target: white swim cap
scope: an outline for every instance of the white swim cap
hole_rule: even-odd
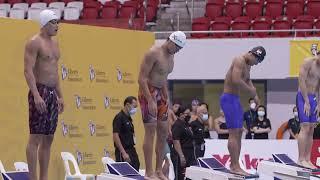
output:
[[[185,33],[184,33],[180,31],[176,31],[172,33],[169,37],[170,40],[180,47],[183,48],[186,43],[186,37]]]
[[[53,11],[49,10],[46,9],[46,10],[41,11],[40,13],[39,20],[40,26],[41,28],[45,26],[49,21],[54,20],[58,20],[58,16]]]

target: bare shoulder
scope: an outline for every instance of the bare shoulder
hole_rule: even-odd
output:
[[[145,57],[145,61],[154,62],[155,62],[157,58],[159,55],[161,49],[159,47],[155,46],[152,47],[146,52]]]
[[[233,65],[237,66],[238,67],[242,67],[243,66],[245,62],[244,63],[244,58],[242,56],[238,56],[234,58],[232,64]]]
[[[315,57],[309,57],[304,59],[302,64],[301,65],[302,67],[306,67],[311,66],[311,65],[315,59]]]
[[[40,45],[40,41],[41,41],[39,36],[38,35],[34,35],[34,36],[27,40],[26,45],[26,49],[27,49],[31,50],[30,49],[34,50],[38,49]]]

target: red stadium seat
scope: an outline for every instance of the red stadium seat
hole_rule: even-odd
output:
[[[318,20],[314,23],[315,29],[320,30],[320,17],[318,17]],[[315,32],[316,35],[319,36],[320,36],[320,31]]]
[[[257,17],[262,15],[262,13],[263,1],[261,0],[250,0],[246,2],[244,9],[245,14],[252,19],[256,18]]]
[[[193,20],[192,26],[192,30],[195,31],[208,31],[210,26],[210,21],[209,19],[205,17],[200,17],[202,18],[197,18]],[[198,33],[192,33],[191,36],[195,38],[202,38],[210,36],[208,35],[210,34]]]
[[[98,17],[98,10],[95,8],[84,8],[83,11],[82,18],[85,19],[97,19]]]
[[[39,0],[26,0],[24,1],[30,5],[33,3],[36,3],[41,1]],[[0,2],[1,4],[1,0]]]
[[[311,15],[315,17],[319,17],[320,15],[320,0],[308,0],[306,6],[306,13],[307,15]]]
[[[18,3],[23,3],[23,0],[8,0],[7,2],[12,5]]]
[[[0,0],[0,3],[6,3],[6,0]]]
[[[146,11],[146,21],[148,22],[152,22],[156,20],[155,17],[156,19],[157,11],[157,7],[150,5],[148,5]]]
[[[122,18],[130,18],[132,15],[132,17],[136,17],[137,10],[134,6],[128,5],[130,6],[124,5],[120,8],[119,17]]]
[[[123,4],[123,6],[131,6],[137,9],[141,8],[139,6],[139,5],[138,1],[134,1],[130,0],[129,1],[125,1]]]
[[[231,25],[231,29],[234,30],[250,30],[250,18],[246,16],[240,16],[242,17],[237,17]],[[236,38],[247,37],[249,36],[249,33],[232,33],[232,36]]]
[[[289,17],[290,18],[296,18],[298,16],[303,14],[304,8],[304,1],[298,0],[288,0],[286,5],[285,8],[285,15]]]
[[[270,30],[271,28],[272,23],[272,19],[269,17],[261,17],[263,16],[255,18],[254,22],[252,24],[252,30]],[[255,37],[266,37],[271,33],[267,32],[256,32],[252,35]]]
[[[230,17],[217,17],[211,25],[211,27],[210,25],[212,31],[228,31],[230,29],[230,25],[232,18]],[[210,35],[214,38],[223,38],[228,36],[228,33],[214,33]]]
[[[104,19],[110,19],[117,18],[117,8],[114,6],[110,6],[108,7],[103,7],[101,13],[101,17]]]
[[[226,15],[227,16],[229,16],[233,18],[233,19],[237,17],[242,16],[242,5],[243,5],[241,1],[239,0],[230,0],[232,1],[227,1],[226,6],[226,11],[225,9]]]
[[[284,30],[291,29],[292,21],[291,19],[285,16],[279,16],[281,17],[277,17],[275,21],[273,23],[273,29],[276,30]],[[288,30],[288,32],[274,32],[273,35],[277,37],[286,37],[291,36],[291,34]]]
[[[83,2],[85,3],[83,4],[84,8],[93,8],[100,9],[102,5],[99,1],[89,0]]]
[[[40,1],[48,4],[49,4],[53,2],[58,2],[60,0],[42,0]],[[71,1],[70,0],[70,2],[71,2]]]
[[[116,0],[114,0],[110,1],[104,2],[106,3],[102,6],[107,7],[116,7],[118,11],[120,9],[121,5],[121,3],[120,2]]]
[[[283,2],[280,0],[269,0],[266,2],[265,9],[265,16],[268,16],[274,19],[277,17],[282,16],[283,10]]]
[[[205,16],[210,18],[212,20],[216,18],[217,17],[221,16],[223,11],[223,4],[217,3],[207,3],[206,5]]]
[[[313,29],[313,24],[314,20],[313,16],[307,15],[301,15],[303,16],[298,16],[296,20],[293,24],[293,29],[311,29],[309,30]],[[311,32],[301,31],[303,32],[298,32],[297,31],[296,36],[301,37],[306,37],[311,35],[313,33]]]

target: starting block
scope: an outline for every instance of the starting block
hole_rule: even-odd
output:
[[[259,175],[255,175],[245,176],[237,174],[232,172],[228,169],[219,161],[216,158],[213,157],[209,158],[199,158],[198,161],[200,167],[208,169],[213,170],[212,172],[216,174],[217,176],[221,176],[222,175],[228,179],[238,180],[243,179],[251,179],[251,180],[260,178],[259,177]]]
[[[319,170],[314,170],[303,167],[294,162],[292,159],[285,154],[272,154],[273,158],[273,162],[272,160],[268,161],[263,161],[259,162],[257,169],[259,174],[266,179],[273,179],[275,178],[283,180],[298,180],[311,179],[312,176],[315,177],[318,177],[312,173],[317,172],[319,172]]]
[[[2,172],[2,174],[1,172],[3,180],[29,180],[28,172],[18,171],[10,171],[6,172]]]
[[[144,177],[139,174],[139,172],[134,169],[129,163],[125,162],[117,162],[113,163],[108,163],[107,166],[108,170],[110,174],[103,173],[97,177],[97,180],[137,180],[144,180]]]

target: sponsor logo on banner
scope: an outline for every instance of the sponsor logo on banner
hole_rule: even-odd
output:
[[[118,82],[121,82],[125,84],[134,84],[135,82],[134,78],[133,73],[121,71],[120,68],[118,68],[116,69],[117,73],[117,78]]]
[[[106,96],[104,98],[104,106],[106,110],[110,105],[110,98]]]
[[[61,66],[62,76],[62,80],[64,80],[72,82],[80,82],[82,81],[82,77],[81,79],[80,74],[78,70],[74,69],[68,68],[63,64]]]
[[[82,164],[83,165],[92,165],[96,164],[96,160],[94,160],[94,156],[93,153],[89,152],[82,152],[78,150],[76,150],[77,163],[80,165]]]
[[[80,128],[78,126],[74,125],[69,125],[64,122],[64,120],[60,120],[62,121],[61,124],[62,133],[64,137],[68,137],[67,136],[71,138],[81,138],[84,136],[79,132],[80,130]]]
[[[315,56],[317,56],[318,50],[317,46],[318,48],[318,44],[312,44],[311,47],[311,54]]]
[[[91,65],[89,65],[89,78],[92,83],[95,80],[96,83],[109,83],[108,76],[107,78],[107,73],[101,70],[93,68],[93,66]]]
[[[320,168],[320,140],[316,139],[314,140],[313,141],[311,156],[311,160],[313,164]]]
[[[107,97],[106,95],[104,98],[105,109],[111,108],[109,109],[114,110],[121,110],[122,108],[122,106],[119,98]]]
[[[91,119],[89,122],[89,127],[90,135],[93,136],[95,135],[97,137],[104,137],[109,136],[109,133],[107,133],[107,130],[105,126],[100,124],[95,124]]]
[[[96,108],[96,107],[93,103],[93,99],[89,98],[85,96],[74,95],[75,99],[75,104],[77,109],[80,109],[81,108],[85,110],[95,110]]]

